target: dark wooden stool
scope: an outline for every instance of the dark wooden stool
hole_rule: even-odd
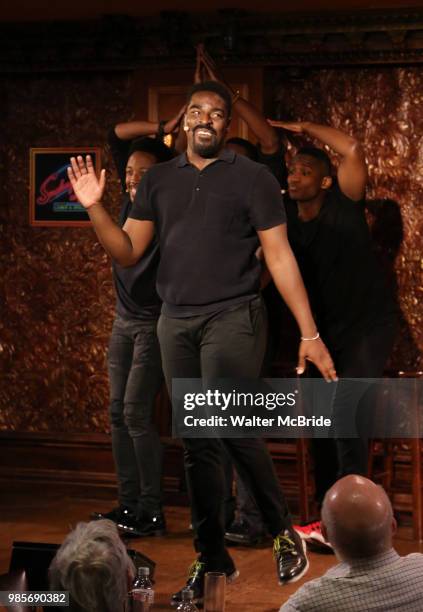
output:
[[[306,523],[318,516],[318,512],[317,505],[315,501],[315,490],[312,466],[311,450],[310,439],[299,438],[297,439],[288,439],[267,441],[267,445],[272,457],[281,487],[285,496],[290,502],[290,506],[298,505],[297,511],[298,511],[299,522]]]

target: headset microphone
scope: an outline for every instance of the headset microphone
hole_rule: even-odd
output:
[[[190,130],[189,126],[185,125],[184,126],[183,128],[185,132],[188,132]]]

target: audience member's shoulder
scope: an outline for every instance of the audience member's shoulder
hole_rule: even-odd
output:
[[[290,596],[286,603],[280,608],[280,612],[291,612],[295,610],[302,611],[312,609],[318,612],[322,611],[324,608],[319,606],[322,590],[325,586],[325,582],[331,582],[331,580],[327,578],[327,573],[324,576],[308,581],[297,590],[294,594]]]
[[[400,558],[401,559],[403,563],[416,566],[419,566],[423,568],[423,555],[422,553],[414,552],[416,553],[411,553],[407,555]]]

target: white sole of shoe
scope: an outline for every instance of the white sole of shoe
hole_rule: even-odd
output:
[[[306,564],[302,571],[297,575],[289,580],[287,580],[283,582],[279,581],[279,586],[283,586],[287,584],[293,583],[301,579],[307,572],[309,568],[309,562],[306,552],[307,554],[307,546],[305,540],[302,540],[303,550],[306,560]]]
[[[227,583],[229,584],[233,582],[239,577],[240,573],[238,570],[235,570],[231,575],[227,576]]]
[[[331,544],[323,540],[321,540],[317,538],[311,538],[307,540],[307,544],[311,546],[315,552],[316,551],[334,552],[333,548]]]
[[[314,545],[319,545],[324,548],[333,549],[330,543],[326,541],[321,533],[312,531],[307,534],[301,532],[295,529],[296,533],[300,536],[301,539],[307,543],[316,544]]]
[[[331,547],[331,546],[325,539],[321,533],[317,532],[312,532],[309,539],[315,542],[318,542],[326,546]]]
[[[305,533],[299,530],[295,529],[295,527],[294,526],[294,531],[299,535],[302,540],[307,541],[309,538],[310,540],[311,534],[314,532]]]
[[[313,531],[308,534],[303,534],[299,531],[295,530],[298,535],[299,535],[301,539],[307,543],[311,543],[313,544],[320,545],[323,547],[332,549],[331,544],[324,539],[323,535],[319,532],[313,532]]]

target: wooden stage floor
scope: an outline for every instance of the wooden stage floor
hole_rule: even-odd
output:
[[[18,540],[37,542],[60,543],[68,532],[77,522],[89,520],[89,513],[94,510],[108,510],[114,503],[103,499],[90,499],[59,497],[40,487],[38,491],[25,492],[9,492],[3,495],[0,504],[0,573],[7,572],[12,542]],[[310,553],[310,569],[305,578],[297,583],[281,587],[277,584],[271,546],[262,548],[231,548],[231,552],[241,575],[227,590],[226,612],[276,612],[280,606],[304,581],[320,576],[335,563],[335,556]],[[184,584],[187,568],[194,559],[189,526],[189,509],[185,507],[166,507],[169,534],[162,538],[131,539],[131,547],[147,555],[156,562],[156,601],[155,610],[171,610],[169,595]],[[423,550],[421,546],[406,537],[410,534],[400,529],[400,537],[396,538],[395,545],[400,554]]]

